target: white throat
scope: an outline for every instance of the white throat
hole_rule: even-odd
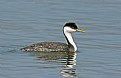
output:
[[[74,51],[77,51],[77,47],[75,43],[71,34],[71,32],[74,32],[76,30],[69,28],[71,27],[64,27],[64,33],[70,44],[74,47]]]

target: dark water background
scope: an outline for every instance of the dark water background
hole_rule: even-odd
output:
[[[0,0],[0,78],[68,78],[72,77],[73,78],[121,78],[121,0]],[[85,29],[87,33],[72,33],[78,46],[78,53],[54,53],[56,52],[50,53],[25,53],[20,51],[19,49],[24,46],[32,43],[36,43],[42,41],[55,41],[66,42],[62,33],[62,28],[65,22],[70,21],[75,21],[79,27]]]

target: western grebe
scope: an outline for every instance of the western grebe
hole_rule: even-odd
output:
[[[59,52],[64,52],[62,51],[66,52],[69,51],[73,52],[77,51],[77,47],[75,43],[71,34],[73,32],[86,32],[84,30],[80,29],[78,29],[77,25],[73,22],[68,22],[70,23],[66,23],[63,28],[63,33],[67,41],[67,45],[66,43],[56,42],[42,42],[34,44],[32,44],[26,47],[20,49],[23,51],[43,51],[52,52],[50,51]]]

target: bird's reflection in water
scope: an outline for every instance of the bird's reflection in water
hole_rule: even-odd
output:
[[[72,77],[76,76],[76,72],[75,74],[76,68],[75,70],[74,65],[76,65],[76,52],[31,52],[31,55],[41,59],[45,59],[46,61],[50,60],[48,61],[55,61],[63,64],[64,66],[64,67],[60,72],[62,76],[67,77]]]
[[[76,68],[75,70],[74,65],[76,65],[76,52],[68,52],[67,59],[65,67],[61,70],[61,74],[65,77],[72,77],[76,76],[76,72],[75,74]]]

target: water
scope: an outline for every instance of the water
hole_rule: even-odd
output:
[[[53,0],[51,1],[49,0],[0,0],[0,78],[71,78],[121,78],[121,36],[121,1],[119,0],[63,0],[59,0],[61,1]],[[86,33],[72,33],[78,46],[78,53],[54,53],[56,52],[50,53],[29,53],[21,52],[19,49],[24,46],[29,44],[36,43],[42,41],[56,41],[65,42],[64,35],[63,37],[62,30],[63,24],[69,21],[75,21],[79,27],[86,30]]]

